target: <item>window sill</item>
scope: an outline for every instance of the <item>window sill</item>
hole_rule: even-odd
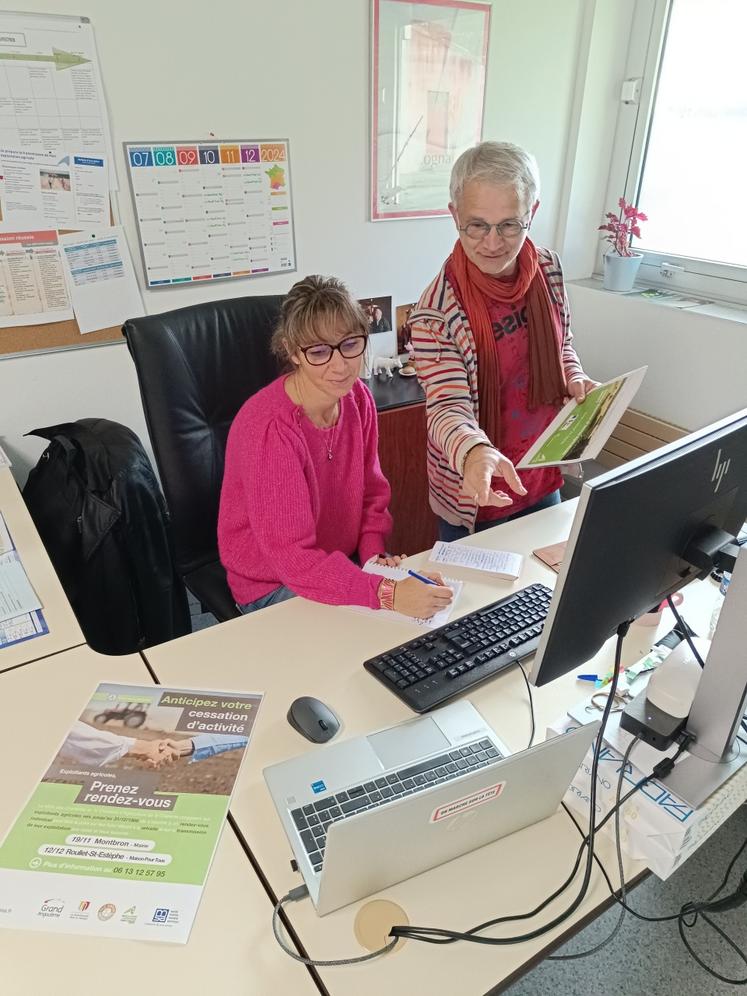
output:
[[[747,308],[736,304],[725,304],[709,300],[699,295],[693,295],[678,291],[670,291],[637,283],[630,292],[623,293],[605,290],[602,285],[602,278],[593,276],[589,278],[569,281],[570,285],[595,290],[619,298],[626,298],[646,304],[678,311],[685,311],[690,314],[700,314],[740,324],[747,325]]]

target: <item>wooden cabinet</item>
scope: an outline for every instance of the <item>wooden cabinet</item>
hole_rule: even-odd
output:
[[[392,491],[390,510],[394,519],[394,527],[388,550],[395,554],[413,554],[432,546],[436,538],[436,519],[429,506],[426,466],[425,402],[421,401],[379,411],[379,456],[382,469],[390,484]]]

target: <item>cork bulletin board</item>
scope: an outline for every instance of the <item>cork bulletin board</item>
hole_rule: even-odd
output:
[[[83,335],[79,333],[77,321],[71,320],[33,326],[16,327],[0,329],[0,359],[5,357],[36,352],[86,347],[123,340],[120,326],[100,330]]]

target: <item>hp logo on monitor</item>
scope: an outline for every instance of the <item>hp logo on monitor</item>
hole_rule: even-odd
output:
[[[722,449],[719,449],[717,454],[714,468],[711,480],[713,482],[715,481],[714,493],[718,492],[721,483],[728,471],[730,466],[730,459],[728,458],[724,461],[721,460]]]

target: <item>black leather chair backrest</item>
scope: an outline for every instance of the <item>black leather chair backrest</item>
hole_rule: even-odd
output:
[[[160,314],[131,319],[124,324],[123,331],[136,367],[146,421],[172,522],[177,570],[184,577],[218,559],[216,530],[226,442],[231,422],[246,399],[277,376],[278,365],[269,348],[270,335],[278,319],[283,296],[275,295],[239,298],[199,304]]]

